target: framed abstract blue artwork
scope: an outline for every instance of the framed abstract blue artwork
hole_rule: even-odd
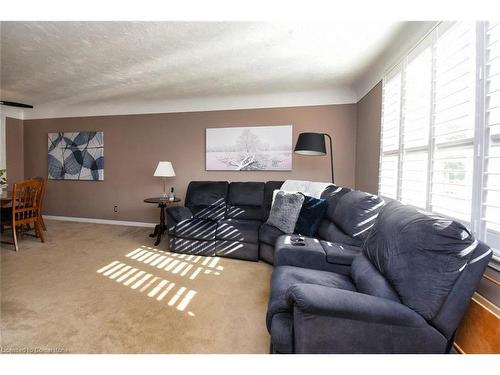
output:
[[[102,131],[84,131],[80,132],[70,132],[48,133],[48,179],[55,180],[86,180],[99,181],[104,180],[104,143]]]

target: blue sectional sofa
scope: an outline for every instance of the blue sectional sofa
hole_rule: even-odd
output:
[[[273,352],[278,353],[447,353],[451,348],[455,332],[492,255],[491,249],[479,241],[460,223],[393,201],[384,207],[363,244],[362,252],[354,257],[348,274],[333,269],[327,260],[321,261],[317,254],[320,250],[314,240],[298,252],[289,246],[277,246],[266,323],[271,336]],[[277,242],[285,242],[282,237]]]
[[[273,265],[276,240],[284,233],[273,226],[266,224],[272,202],[273,191],[281,187],[283,181],[256,182],[192,181],[188,187],[184,207],[167,207],[167,221],[170,250],[175,252],[211,256],[221,256],[254,261],[263,260]],[[376,214],[383,204],[383,200],[371,194],[332,185],[321,194],[328,202],[327,210],[315,237],[325,241],[336,242],[351,246],[353,252],[360,252],[362,243],[369,231],[363,231],[373,223],[367,222],[365,226],[357,227],[364,217],[369,218]]]
[[[305,237],[298,234],[285,234],[278,229],[265,223],[271,207],[273,191],[281,187],[282,182],[221,182],[195,181],[188,186],[185,207],[171,207],[166,210],[171,251],[209,256],[222,256],[254,261],[263,260],[274,265],[266,322],[270,334],[273,353],[446,353],[450,350],[455,332],[492,254],[488,246],[476,240],[470,231],[460,223],[395,201],[387,201],[371,194],[332,185],[324,190],[321,197],[328,202],[327,210],[314,237]]]

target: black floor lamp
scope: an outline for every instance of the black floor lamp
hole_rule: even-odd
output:
[[[334,183],[333,153],[332,150],[332,139],[329,134],[323,133],[300,133],[298,137],[294,152],[298,154],[304,155],[315,156],[321,156],[326,155],[325,136],[329,138],[330,152],[331,173],[332,179],[332,183]]]

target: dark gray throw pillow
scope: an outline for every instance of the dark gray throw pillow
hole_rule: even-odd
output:
[[[269,217],[266,223],[275,227],[287,234],[293,234],[295,227],[304,199],[304,194],[296,193],[287,194],[281,191],[276,194],[276,195],[269,214]]]

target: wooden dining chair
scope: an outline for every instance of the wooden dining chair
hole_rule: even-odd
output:
[[[43,203],[45,195],[46,185],[47,184],[46,180],[42,177],[34,177],[31,179],[42,182],[43,186],[42,185],[42,190],[41,195],[39,208],[40,222],[41,226],[44,231],[47,231],[43,218],[42,213],[43,215]]]
[[[20,183],[14,184],[13,188],[11,214],[10,218],[3,214],[1,218],[2,222],[2,226],[10,226],[12,229],[13,243],[1,241],[4,243],[14,244],[15,250],[18,251],[17,231],[33,223],[34,225],[36,235],[40,238],[41,242],[45,242],[44,236],[40,220],[40,208],[43,186],[42,182],[34,180],[28,180]]]

